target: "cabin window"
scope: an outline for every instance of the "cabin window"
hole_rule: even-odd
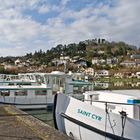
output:
[[[10,96],[10,91],[0,91],[0,95],[3,96]]]
[[[23,83],[25,82],[21,83],[17,83],[16,85],[31,85],[31,83],[27,83],[29,82],[25,83],[27,82]]]
[[[48,84],[52,84],[52,77],[46,77],[46,83]]]
[[[14,85],[14,83],[10,83],[7,85]]]
[[[63,87],[65,79],[63,78],[59,80],[59,85]]]
[[[73,86],[73,90],[75,94],[81,94],[85,92],[85,91],[89,91],[89,86],[85,85],[86,86]]]
[[[16,91],[15,94],[15,96],[27,96],[27,91]]]
[[[53,79],[53,84],[57,83],[56,82],[54,76]]]
[[[45,78],[39,75],[36,75],[36,78],[37,82],[41,84],[41,83],[45,83],[44,79]]]
[[[47,91],[45,90],[37,90],[36,92],[35,90],[35,95],[39,96],[43,95],[47,95]]]

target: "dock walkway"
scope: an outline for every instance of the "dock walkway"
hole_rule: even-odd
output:
[[[24,112],[12,106],[6,106],[0,105],[0,140],[71,140],[70,138],[63,134],[59,132],[50,126],[33,117],[33,116],[28,115]]]

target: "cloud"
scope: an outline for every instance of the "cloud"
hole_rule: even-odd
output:
[[[39,13],[46,13],[50,12],[51,8],[50,10],[50,6],[46,5],[42,5],[38,10]]]
[[[5,56],[10,55],[23,55],[26,53],[41,49],[45,49],[47,36],[45,35],[46,33],[44,30],[44,26],[39,22],[34,21],[31,17],[27,15],[23,15],[24,8],[25,9],[31,9],[37,7],[37,2],[36,0],[28,2],[30,1],[25,1],[14,3],[14,2],[9,0],[5,0],[3,4],[1,5],[0,6],[1,15],[0,16],[0,41],[1,51],[1,55]],[[34,42],[38,39],[40,39],[40,43]],[[26,5],[27,3],[27,7]]]
[[[40,49],[46,50],[56,46],[56,45],[60,43],[65,44],[76,42],[83,40],[90,39],[98,37],[103,37],[109,40],[113,41],[125,41],[131,44],[139,46],[140,44],[139,40],[140,36],[140,31],[139,27],[140,23],[139,15],[138,15],[140,7],[140,1],[134,0],[124,0],[102,1],[99,3],[98,1],[86,0],[88,1],[79,0],[81,3],[84,2],[84,7],[78,8],[76,11],[76,2],[74,3],[70,2],[73,0],[61,0],[56,6],[56,3],[52,4],[51,5],[50,0],[21,0],[23,1],[15,0],[3,0],[5,1],[0,0],[1,5],[0,6],[0,43],[1,55],[5,56],[8,55],[23,55],[26,53],[33,52]],[[45,18],[45,20],[41,22],[40,18]],[[26,11],[30,11],[30,13],[26,13]],[[73,3],[75,5],[69,5]],[[56,12],[57,14],[52,13]]]
[[[61,4],[65,6],[66,4],[67,6],[67,3],[71,0],[61,0]]]
[[[54,37],[56,39],[55,40],[63,43],[67,42],[78,41],[85,39],[97,37],[103,37],[109,39],[107,40],[125,41],[131,44],[137,45],[138,46],[140,42],[139,43],[140,30],[139,28],[140,20],[138,17],[138,12],[140,8],[140,2],[132,1],[125,1],[127,0],[121,1],[115,2],[115,5],[112,6],[104,4],[101,4],[96,7],[90,8],[92,7],[87,7],[78,11],[71,10],[71,9],[61,13],[57,19],[52,17],[51,22],[51,23],[55,23],[55,21],[57,22],[58,20],[61,21],[61,26],[50,26],[51,29],[52,27],[52,31],[49,33],[52,41]],[[65,24],[65,20],[66,21],[70,19],[73,19],[74,21],[68,25]],[[55,35],[53,31],[55,31]]]

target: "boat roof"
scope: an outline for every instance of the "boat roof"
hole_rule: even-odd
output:
[[[97,91],[97,93],[103,92],[106,93],[119,94],[125,95],[132,96],[139,98],[140,98],[140,90],[136,89],[131,89],[133,90],[130,89],[128,90],[109,90],[101,91]]]
[[[16,81],[12,80],[14,81],[0,81],[0,83],[15,83],[24,84],[33,83],[37,83],[34,81]]]
[[[0,86],[0,91],[9,90],[50,90],[51,88],[52,87],[40,86]]]

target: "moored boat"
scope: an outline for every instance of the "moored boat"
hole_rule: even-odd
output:
[[[15,105],[20,108],[24,109],[28,109],[47,108],[52,108],[53,106],[54,95],[58,92],[61,93],[69,94],[73,94],[74,92],[74,87],[78,85],[88,85],[88,82],[81,82],[74,80],[76,81],[71,80],[73,79],[73,75],[69,74],[64,74],[66,73],[58,71],[54,71],[50,73],[21,73],[17,75],[1,75],[0,86],[0,103],[7,104],[11,104]]]
[[[54,71],[50,73],[24,73],[16,75],[6,75],[2,76],[0,83],[0,103],[7,104],[11,104],[23,109],[29,109],[48,108],[52,108],[53,106],[54,95],[58,92],[61,93],[69,94],[73,94],[74,92],[74,87],[77,86],[81,86],[85,85],[86,87],[89,83],[88,82],[73,80],[73,75],[71,74],[65,74],[64,72]],[[80,92],[78,87],[76,91]],[[82,91],[83,93],[84,89],[84,87]]]
[[[139,90],[135,90],[135,91],[130,90],[128,91],[100,91],[98,92],[94,91],[86,92],[84,93],[85,99],[84,97],[84,102],[76,99],[70,96],[62,94],[56,94],[54,102],[54,117],[55,127],[66,134],[75,139],[81,140],[88,140],[92,139],[99,140],[109,139],[128,140],[139,140],[140,136],[139,130],[140,128],[140,105],[139,107],[140,101]]]
[[[25,74],[13,75],[5,75],[5,77],[4,79],[0,81],[0,103],[3,104],[8,104],[15,105],[19,108],[24,109],[32,109],[45,108],[49,105],[51,105],[52,107],[53,101],[52,97],[51,100],[48,98],[49,93],[50,95],[52,94],[52,90],[51,87],[47,86],[43,80],[42,81],[40,80],[44,77],[40,74],[30,73],[23,73]]]

